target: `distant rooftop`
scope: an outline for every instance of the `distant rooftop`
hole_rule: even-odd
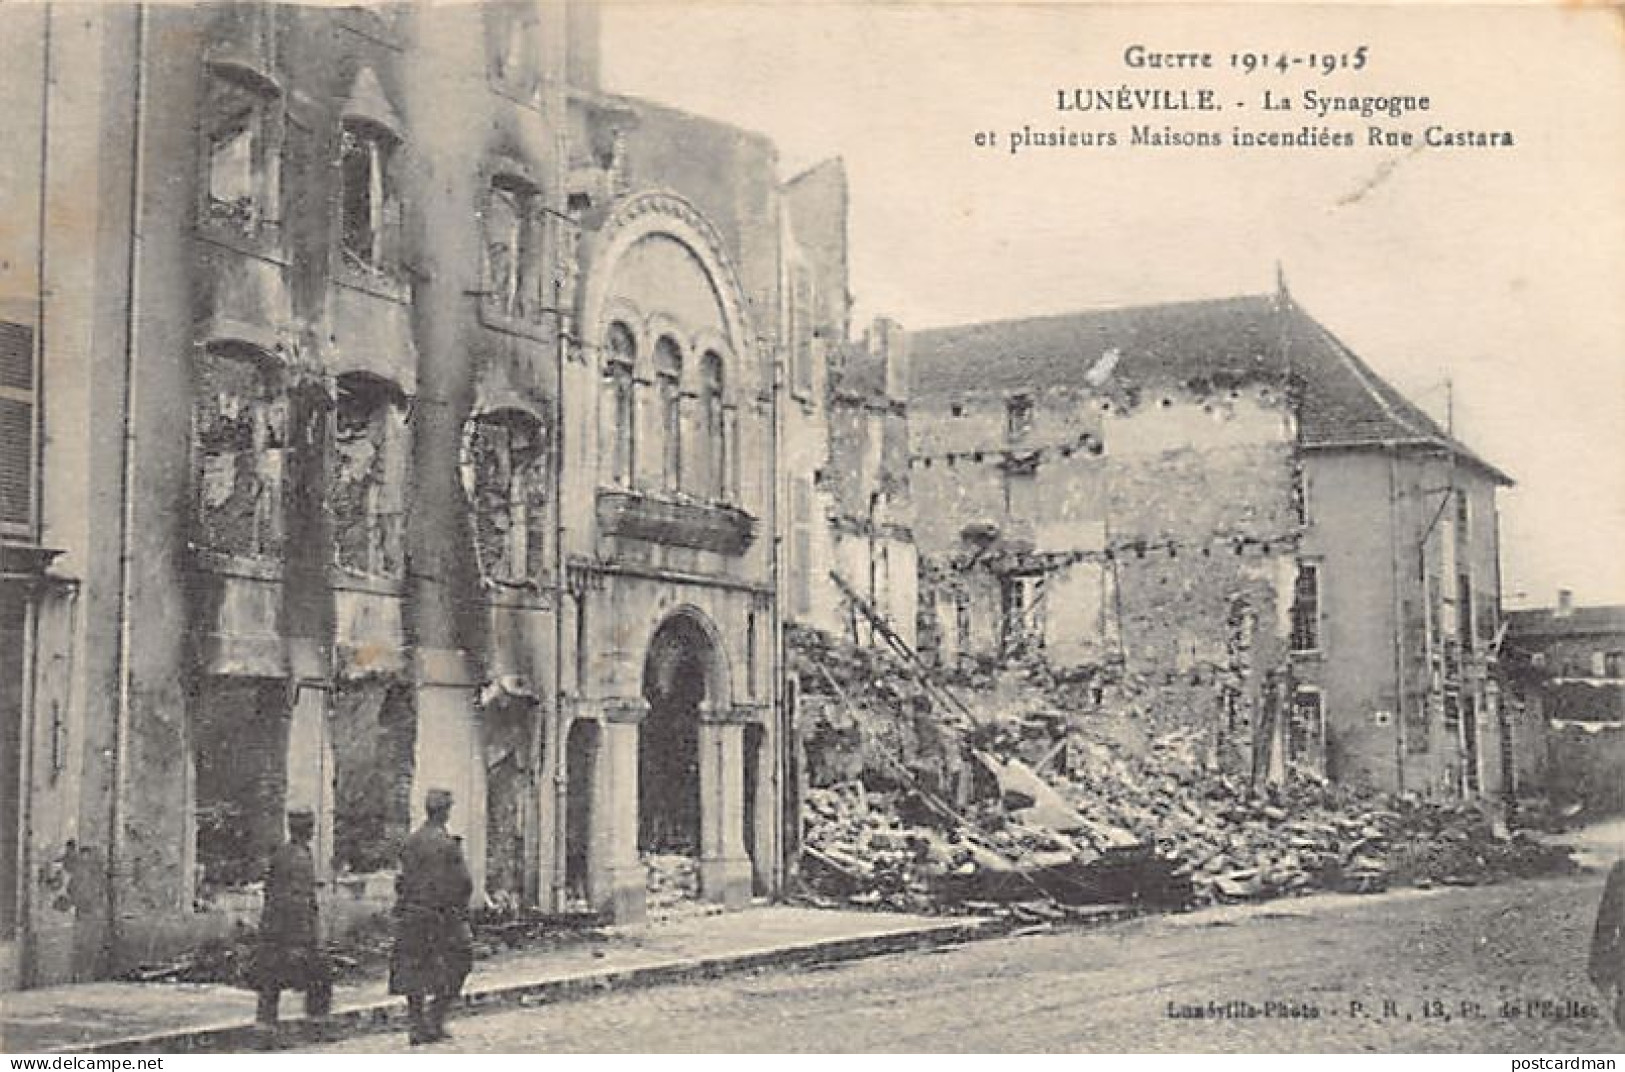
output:
[[[1298,393],[1299,442],[1306,449],[1398,445],[1450,450],[1505,485],[1512,479],[1456,440],[1283,293],[1139,306],[930,329],[910,333],[911,398],[924,401],[1008,394],[1056,386],[1084,389],[1182,384],[1197,388],[1264,380],[1291,381]]]
[[[1509,611],[1506,615],[1509,636],[1526,638],[1571,636],[1613,633],[1625,633],[1625,605],[1600,605],[1596,606],[1577,606],[1563,612],[1555,608],[1543,608]]]

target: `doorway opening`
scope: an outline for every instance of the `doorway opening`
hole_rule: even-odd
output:
[[[565,872],[566,900],[571,907],[584,906],[590,894],[589,876],[593,814],[593,800],[599,744],[599,726],[595,721],[582,720],[574,722],[568,734],[565,760],[567,771],[565,830]]]
[[[694,618],[679,613],[662,625],[652,639],[644,667],[643,693],[649,707],[639,739],[639,807],[638,846],[649,868],[649,905],[653,909],[698,896],[698,860],[701,850],[701,798],[699,737],[701,704],[708,698],[708,680],[716,651],[709,635]]]

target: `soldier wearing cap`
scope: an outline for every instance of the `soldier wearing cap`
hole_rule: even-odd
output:
[[[258,993],[257,1024],[266,1029],[275,1030],[281,989],[303,990],[307,1016],[324,1017],[330,1012],[332,988],[330,965],[321,944],[314,861],[310,847],[316,819],[310,808],[294,808],[287,813],[288,840],[271,855],[264,877],[264,900],[251,981]]]
[[[446,1016],[472,965],[472,942],[467,910],[474,886],[459,843],[446,829],[452,804],[452,793],[443,789],[429,789],[425,799],[426,821],[403,842],[396,886],[395,939],[390,968],[390,993],[407,996],[411,1044],[433,1043],[450,1037],[445,1027]]]

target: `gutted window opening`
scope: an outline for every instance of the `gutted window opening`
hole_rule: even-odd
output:
[[[1294,596],[1291,611],[1291,651],[1301,653],[1315,652],[1321,649],[1320,621],[1320,567],[1318,563],[1299,562],[1294,587]]]
[[[404,399],[394,384],[362,373],[339,376],[334,423],[334,464],[331,506],[334,526],[334,552],[337,565],[367,576],[400,577],[404,572],[404,517],[408,459]]]
[[[339,872],[368,873],[395,867],[399,846],[411,827],[411,786],[416,730],[412,688],[401,685],[369,681],[340,684],[334,693],[330,723],[335,767],[334,840],[335,867]]]
[[[1318,772],[1322,765],[1324,733],[1323,697],[1319,689],[1299,688],[1294,691],[1287,729],[1287,760],[1292,767]]]
[[[274,364],[243,348],[209,348],[199,355],[193,425],[196,478],[197,544],[204,549],[245,557],[280,559],[283,552],[283,505],[286,468],[289,460],[289,405]]]
[[[662,486],[669,492],[681,491],[683,479],[681,393],[683,357],[678,343],[669,336],[662,336],[657,343],[654,352],[662,438]]]
[[[621,487],[631,487],[633,480],[636,440],[634,394],[634,370],[637,348],[631,329],[625,323],[615,322],[610,325],[606,337],[604,368],[604,396],[606,429],[610,440],[605,451],[609,466],[609,483]]]
[[[393,134],[380,125],[359,119],[345,121],[341,134],[340,159],[340,237],[341,253],[347,266],[377,273],[392,270],[395,254],[395,235],[400,219],[400,208],[391,167],[398,145]]]
[[[287,782],[287,752],[290,722],[286,681],[264,679],[211,677],[201,681],[194,699],[191,737],[196,786],[195,805],[199,895],[205,898],[215,890],[242,886],[259,880],[266,859],[282,838]]]
[[[490,72],[493,80],[523,101],[532,102],[539,97],[542,84],[540,21],[534,4],[526,2],[505,2],[491,5],[488,11],[490,21],[488,31]]]
[[[544,313],[542,255],[544,226],[542,197],[537,187],[524,178],[506,174],[493,177],[484,218],[486,279],[485,298],[488,309],[499,317],[536,323],[540,321]]]
[[[1043,576],[1023,575],[1004,577],[1001,582],[1001,594],[1003,655],[1007,657],[1023,652],[1034,646],[1042,647],[1044,634],[1043,607],[1045,588]]]
[[[204,222],[246,236],[258,235],[278,223],[281,124],[279,95],[271,85],[246,72],[227,66],[210,66],[203,109],[204,151]]]
[[[473,418],[466,428],[462,479],[473,510],[476,548],[481,573],[489,582],[514,585],[532,585],[546,570],[547,453],[543,426],[533,416],[517,410],[501,410]]]

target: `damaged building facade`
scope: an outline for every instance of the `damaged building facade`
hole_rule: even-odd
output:
[[[1036,658],[1052,671],[1091,682],[1156,725],[1184,723],[1205,734],[1210,761],[1260,779],[1277,779],[1292,767],[1384,788],[1469,795],[1499,791],[1505,768],[1492,643],[1499,628],[1499,561],[1494,491],[1509,480],[1457,442],[1300,309],[1283,287],[1273,295],[1111,310],[923,331],[911,335],[910,434],[913,495],[934,507],[917,520],[922,645],[947,665],[978,659],[999,666]]]
[[[1524,716],[1515,723],[1516,752],[1525,783],[1546,793],[1565,806],[1578,805],[1594,816],[1625,813],[1625,605],[1577,605],[1570,590],[1562,589],[1554,605],[1508,612],[1505,659]]]
[[[0,249],[0,419],[4,420],[0,786],[9,801],[0,848],[5,986],[101,977],[254,921],[259,869],[291,805],[314,807],[329,917],[337,927],[389,904],[394,844],[415,823],[425,787],[447,786],[481,903],[638,916],[645,910],[649,854],[688,860],[698,897],[731,905],[780,889],[788,833],[780,668],[781,592],[810,589],[783,502],[796,502],[787,454],[826,455],[822,361],[846,335],[844,180],[837,167],[785,185],[771,142],[729,126],[605,92],[598,82],[598,17],[588,4],[511,4],[352,8],[236,3],[7,11],[8,158],[0,185],[10,228]]]

